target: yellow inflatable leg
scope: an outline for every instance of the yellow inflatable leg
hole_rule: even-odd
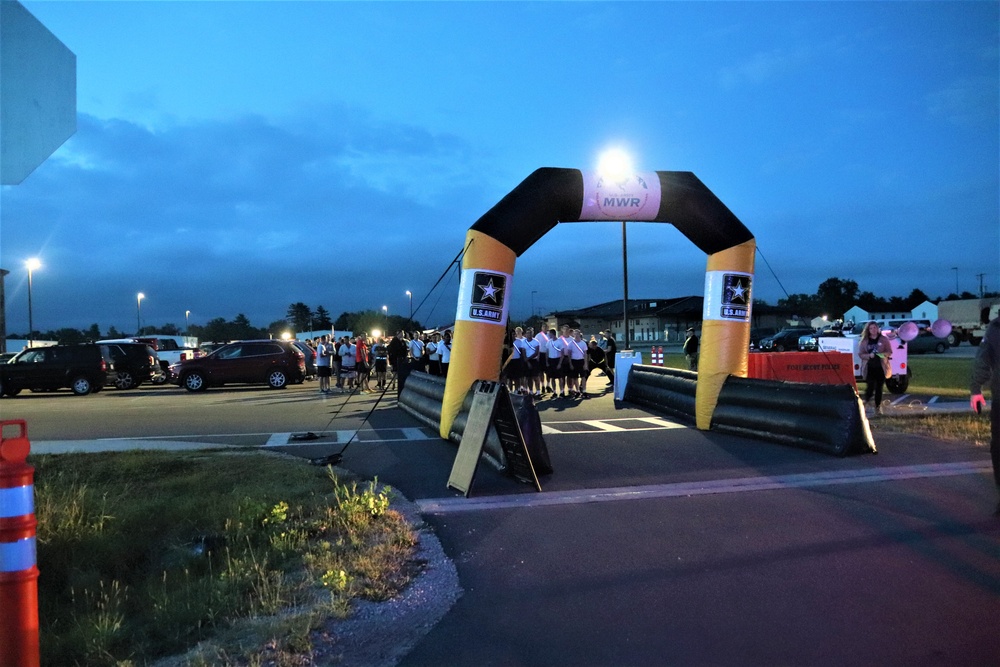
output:
[[[470,388],[477,379],[499,380],[502,350],[508,315],[509,298],[516,257],[514,251],[488,235],[471,230],[467,234],[465,255],[463,259],[461,284],[449,367],[443,398],[440,428],[440,437],[447,440],[452,425]]]
[[[707,262],[705,295],[695,408],[696,427],[708,431],[722,386],[729,375],[747,377],[753,276],[756,242],[752,239],[739,245],[709,256]]]

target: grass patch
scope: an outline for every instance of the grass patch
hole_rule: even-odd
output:
[[[353,598],[385,600],[403,589],[412,574],[416,537],[399,513],[390,509],[390,488],[339,480],[333,472],[264,453],[176,453],[132,452],[31,457],[36,470],[36,514],[38,521],[39,608],[42,661],[45,665],[137,665],[182,652],[208,639],[210,657],[195,658],[185,664],[250,664],[262,662],[261,655],[309,653],[309,633],[326,615],[348,616]]]
[[[955,397],[968,397],[971,372],[974,359],[968,358],[931,357],[927,355],[911,355],[908,360],[913,375],[907,392],[912,393],[923,393]]]
[[[909,433],[923,435],[942,440],[953,440],[971,443],[976,446],[988,447],[990,442],[990,419],[988,411],[980,416],[971,412],[964,413],[921,414],[895,417],[886,415],[871,422],[871,428],[876,432],[881,431]]]

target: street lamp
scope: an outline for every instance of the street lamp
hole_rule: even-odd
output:
[[[137,327],[136,336],[140,335],[141,327],[141,300],[146,296],[141,292],[137,294]]]
[[[610,149],[601,155],[598,169],[601,177],[615,182],[632,175],[631,159],[625,152],[619,149]],[[622,238],[623,282],[623,350],[629,349],[628,294],[627,238],[626,227],[626,222],[621,220]]]
[[[409,297],[409,319],[412,324],[413,309],[412,304],[412,292],[408,290],[404,293]]]
[[[185,329],[185,333],[188,334],[190,333],[189,326],[189,322],[190,310],[186,310],[185,313],[185,322],[186,324]]]
[[[28,273],[28,304],[29,326],[28,346],[33,348],[33,320],[32,297],[32,277],[33,271],[41,267],[41,262],[36,258],[30,258],[25,263]]]
[[[387,305],[383,305],[382,308],[385,318],[385,330],[388,331],[388,310]]]

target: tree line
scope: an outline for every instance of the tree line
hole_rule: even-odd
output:
[[[273,338],[279,338],[286,333],[299,333],[337,330],[371,334],[375,331],[420,330],[424,326],[418,321],[412,321],[408,318],[371,310],[352,312],[343,312],[335,321],[331,320],[329,312],[321,305],[313,309],[303,302],[297,302],[289,305],[284,319],[277,320],[264,327],[255,327],[243,313],[228,321],[222,317],[214,318],[204,325],[191,324],[186,329],[172,323],[141,327],[137,333],[122,331],[111,325],[104,333],[96,322],[85,329],[63,328],[29,333],[10,333],[8,339],[29,339],[55,341],[64,344],[75,344],[99,340],[151,335],[192,336],[203,342]]]
[[[275,321],[264,327],[255,327],[244,314],[238,314],[234,319],[216,318],[203,325],[193,324],[184,329],[172,323],[142,327],[137,334],[119,331],[112,325],[104,334],[96,323],[85,329],[63,328],[30,334],[9,334],[8,339],[32,339],[54,341],[67,344],[140,335],[185,335],[195,337],[200,341],[222,341],[261,338],[277,338],[286,333],[292,333],[336,330],[363,333],[423,330],[424,326],[419,322],[405,317],[372,310],[344,312],[334,320],[321,304],[314,309],[301,301],[289,305],[284,318]],[[869,312],[908,312],[924,301],[978,298],[969,291],[931,299],[920,289],[915,289],[906,297],[878,297],[869,291],[861,291],[856,281],[832,277],[820,284],[815,294],[793,294],[777,301],[778,308],[806,316],[827,314],[832,318],[840,317],[853,306],[857,305]],[[986,292],[983,297],[1000,296],[1000,292]],[[762,301],[755,301],[756,305],[769,305]]]

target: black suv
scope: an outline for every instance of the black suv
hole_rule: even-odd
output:
[[[814,329],[810,327],[791,327],[783,329],[774,335],[760,340],[760,350],[767,352],[797,351],[799,338],[804,335],[814,333]]]
[[[138,387],[144,382],[150,381],[154,373],[160,371],[159,361],[156,351],[146,343],[109,343],[105,345],[109,350],[113,361],[115,373],[113,378],[109,378],[108,383],[119,389],[130,389]]]
[[[60,345],[30,348],[24,350],[4,364],[0,364],[0,396],[16,396],[22,389],[41,390],[53,390],[68,387],[78,396],[100,391],[108,381],[114,379],[113,360],[107,345],[82,344],[78,345]]]
[[[282,388],[291,383],[302,383],[306,373],[304,354],[293,344],[283,340],[252,340],[226,344],[206,356],[182,361],[170,367],[171,376],[178,385],[192,392],[204,390],[208,387],[234,383],[247,383],[266,384],[273,388]]]

